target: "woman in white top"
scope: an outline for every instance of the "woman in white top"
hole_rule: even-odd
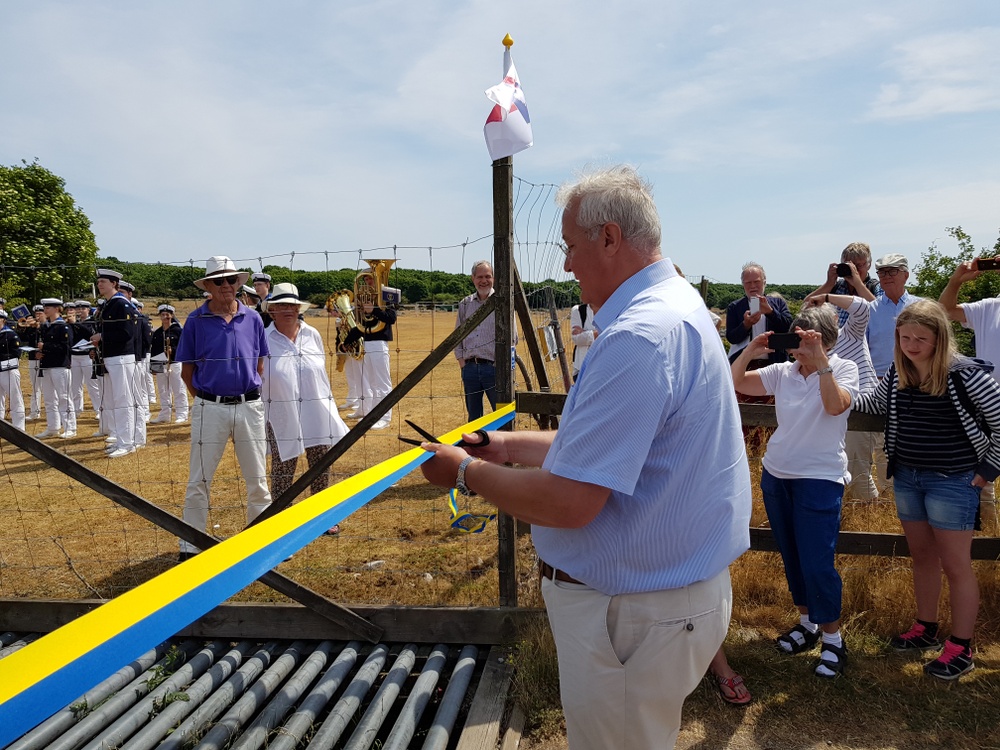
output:
[[[312,305],[299,299],[297,287],[291,283],[275,284],[271,298],[262,303],[262,310],[270,314],[273,323],[266,330],[270,354],[267,358],[262,383],[262,392],[265,408],[267,437],[272,458],[270,482],[272,496],[276,498],[291,486],[299,456],[304,452],[311,467],[349,430],[338,414],[326,370],[325,347],[319,332],[298,317]],[[311,484],[313,494],[329,487],[329,473],[328,469]],[[327,534],[339,533],[339,525],[330,529]]]
[[[576,381],[581,367],[590,347],[600,332],[594,326],[594,310],[586,302],[572,306],[570,319],[571,325],[571,337],[574,345],[573,358],[573,380]]]
[[[848,472],[844,441],[850,408],[858,393],[858,365],[831,353],[838,341],[838,317],[831,305],[803,309],[792,324],[801,341],[787,350],[795,359],[747,372],[749,362],[771,352],[771,331],[754,337],[731,366],[736,391],[755,396],[774,395],[778,427],[768,442],[763,464],[761,487],[768,518],[783,561],[790,594],[800,613],[800,623],[778,638],[776,645],[781,652],[793,654],[813,648],[822,635],[822,648],[815,675],[829,679],[841,675],[848,655],[839,628],[843,584],[833,562],[844,488]]]

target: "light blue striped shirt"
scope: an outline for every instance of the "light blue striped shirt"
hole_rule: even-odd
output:
[[[533,541],[542,560],[608,595],[678,588],[716,576],[749,547],[751,484],[736,400],[724,347],[702,300],[687,281],[678,276],[667,258],[641,270],[618,287],[594,318],[600,332],[565,403],[561,426],[542,466],[556,475],[612,489],[606,505],[593,521],[579,529],[533,527]]]

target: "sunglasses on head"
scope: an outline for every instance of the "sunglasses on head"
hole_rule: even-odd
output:
[[[230,276],[215,278],[211,279],[212,283],[217,287],[221,287],[223,283],[227,283],[232,286],[236,285],[238,280],[238,276]]]

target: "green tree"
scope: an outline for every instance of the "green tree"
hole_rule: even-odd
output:
[[[935,300],[939,298],[954,271],[959,264],[977,257],[993,257],[1000,254],[1000,237],[994,244],[992,248],[984,247],[977,251],[972,239],[961,226],[947,228],[947,232],[958,243],[958,253],[954,256],[945,255],[934,243],[921,255],[921,262],[912,276],[917,280],[911,291],[917,296]],[[985,272],[973,281],[963,284],[959,291],[959,303],[970,302],[1000,295],[1000,273]],[[970,355],[975,351],[971,332],[956,323],[953,326],[960,351]]]
[[[65,188],[65,181],[36,162],[29,163],[22,161],[21,165],[0,166],[0,274],[3,283],[18,286],[34,300],[42,296],[57,295],[71,296],[90,287],[98,250],[90,221]]]

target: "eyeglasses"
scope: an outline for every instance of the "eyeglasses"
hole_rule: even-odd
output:
[[[221,287],[225,282],[232,286],[236,286],[239,277],[234,275],[235,276],[229,276],[211,279],[212,283],[217,287]]]
[[[887,267],[885,268],[877,269],[876,273],[879,276],[885,276],[894,277],[898,275],[902,269],[895,267]]]

